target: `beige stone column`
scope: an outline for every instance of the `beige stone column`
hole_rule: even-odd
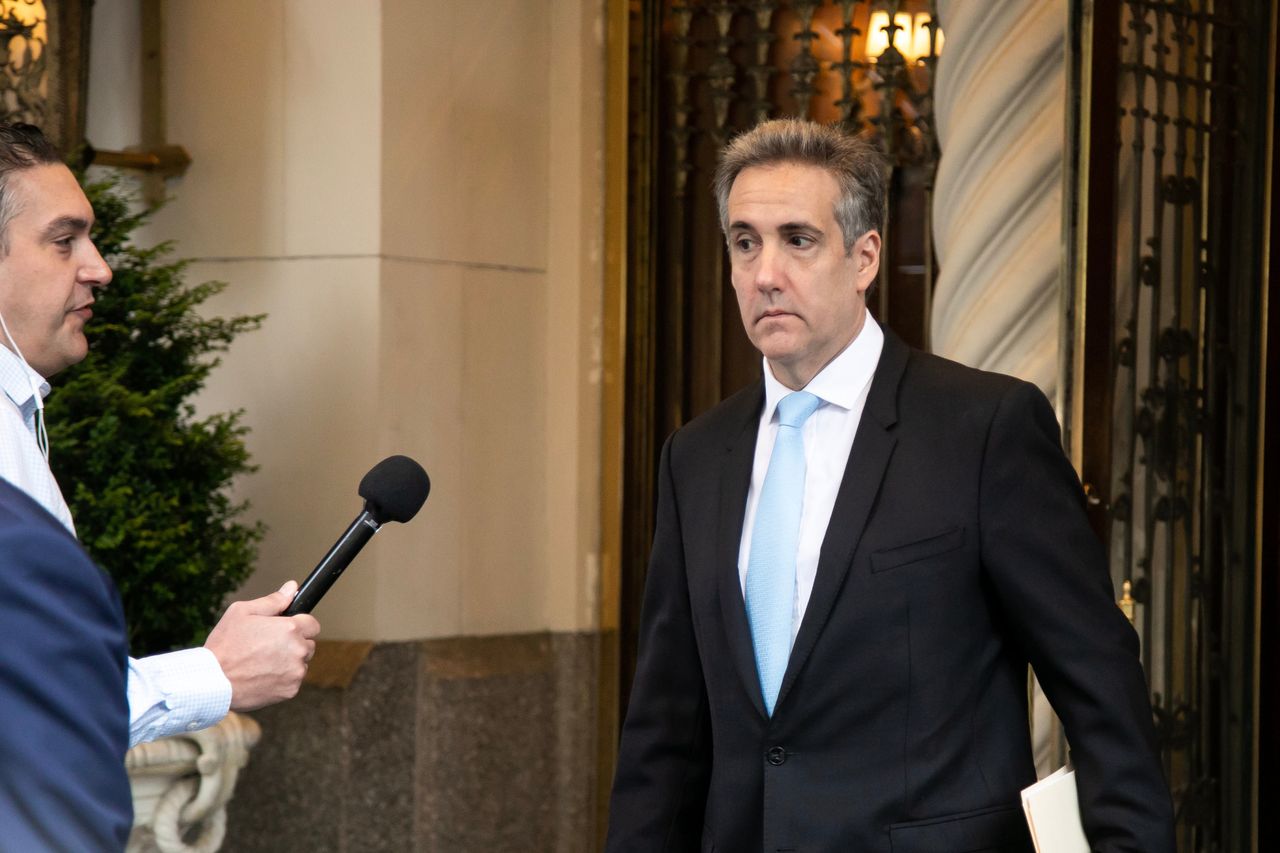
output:
[[[268,528],[255,573],[239,594],[253,597],[308,573],[361,506],[355,487],[369,467],[391,452],[414,456],[432,476],[431,496],[417,519],[382,531],[315,611],[324,631],[301,697],[254,713],[264,733],[227,813],[225,849],[258,851],[289,837],[302,849],[587,850],[595,834],[601,403],[606,5],[600,0],[504,0],[485,4],[439,0],[226,0],[164,4],[166,137],[185,146],[195,160],[139,243],[175,239],[191,282],[220,278],[230,286],[206,307],[214,315],[267,314],[262,330],[236,340],[195,404],[201,414],[244,408],[248,447],[260,469],[235,487]],[[122,148],[137,142],[138,0],[113,0],[96,6],[89,138],[102,148]]]

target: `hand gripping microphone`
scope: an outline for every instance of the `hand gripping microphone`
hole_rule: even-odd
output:
[[[360,482],[358,492],[365,501],[364,508],[303,583],[283,615],[288,616],[311,611],[373,535],[388,521],[406,523],[415,516],[425,501],[430,491],[430,481],[424,469],[413,459],[399,454],[385,459],[373,467]]]

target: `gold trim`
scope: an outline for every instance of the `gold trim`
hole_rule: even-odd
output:
[[[605,54],[604,279],[602,337],[601,487],[598,618],[600,663],[598,670],[596,822],[598,846],[603,846],[608,820],[608,802],[616,756],[619,712],[618,657],[621,596],[622,522],[625,414],[628,132],[629,86],[628,75],[630,0],[608,0],[605,10],[606,43]]]
[[[348,641],[317,639],[315,653],[304,676],[304,684],[316,687],[348,689],[375,645],[373,641]]]
[[[623,442],[624,435],[627,208],[628,58],[629,0],[608,0],[606,48],[604,266],[603,335],[603,368],[601,545],[599,629],[617,630],[620,619],[620,585],[621,581]]]
[[[1277,11],[1273,8],[1270,22],[1265,146],[1264,191],[1260,286],[1261,290],[1260,309],[1259,363],[1257,455],[1255,492],[1255,577],[1253,646],[1252,735],[1254,759],[1251,776],[1251,850],[1255,853],[1259,850],[1259,812],[1261,701],[1261,621],[1263,574],[1262,550],[1265,488],[1264,480],[1268,346],[1271,236],[1274,186],[1274,164],[1277,56]]]
[[[1058,408],[1069,427],[1069,457],[1078,474],[1083,475],[1084,395],[1084,364],[1087,300],[1086,282],[1088,241],[1087,212],[1089,208],[1090,138],[1091,127],[1094,5],[1090,0],[1081,3],[1079,78],[1076,136],[1078,151],[1075,167],[1076,203],[1071,213],[1073,219],[1075,260],[1069,294],[1073,309],[1070,337],[1070,389],[1067,382],[1060,382],[1057,397]],[[1070,407],[1068,412],[1063,410],[1064,404]]]

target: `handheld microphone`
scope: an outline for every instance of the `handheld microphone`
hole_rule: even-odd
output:
[[[414,517],[425,501],[430,491],[430,481],[424,469],[408,456],[396,455],[385,459],[373,467],[359,483],[358,493],[365,501],[365,507],[302,584],[292,602],[282,614],[286,616],[310,612],[369,540],[387,520],[405,523]]]

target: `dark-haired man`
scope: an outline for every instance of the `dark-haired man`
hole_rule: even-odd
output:
[[[48,465],[42,401],[49,388],[46,378],[83,359],[89,350],[84,329],[91,318],[97,291],[109,284],[112,272],[89,237],[95,216],[89,202],[60,155],[36,127],[23,124],[0,124],[0,391],[0,476],[30,495],[74,534],[72,518]],[[128,662],[129,744],[213,725],[231,709],[250,710],[293,696],[301,685],[320,625],[309,615],[279,617],[297,587],[292,583],[264,598],[232,604],[202,647]]]
[[[637,668],[613,788],[608,851],[625,851],[1030,851],[1018,792],[1035,780],[1027,721],[1027,664],[1031,663],[1064,722],[1073,749],[1083,822],[1094,851],[1173,851],[1171,804],[1155,749],[1151,715],[1134,632],[1116,607],[1102,551],[1085,520],[1079,483],[1059,444],[1058,424],[1044,396],[1031,385],[911,350],[867,313],[865,295],[878,273],[885,202],[885,172],[876,151],[833,128],[796,120],[768,121],[734,140],[722,152],[716,187],[734,289],[747,335],[763,356],[763,379],[677,431],[662,450],[656,530],[646,583]]]

